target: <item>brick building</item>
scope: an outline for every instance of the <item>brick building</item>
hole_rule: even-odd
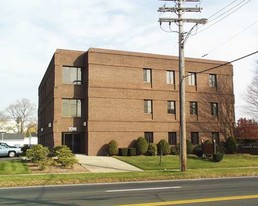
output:
[[[145,137],[147,141],[157,143],[162,139],[166,139],[171,146],[179,143],[179,87],[178,58],[170,56],[90,48],[88,51],[56,50],[39,87],[39,107],[38,114],[39,119],[38,134],[40,143],[51,148],[56,145],[65,144],[69,146],[74,153],[84,153],[90,155],[105,155],[106,145],[112,139],[116,140],[120,147],[132,147],[134,140],[141,136]],[[231,135],[234,122],[233,68],[230,64],[203,72],[205,70],[225,63],[226,62],[190,58],[186,58],[186,112],[187,138],[197,145],[203,139],[214,139],[218,142]]]

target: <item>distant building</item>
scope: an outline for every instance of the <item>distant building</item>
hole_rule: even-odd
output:
[[[132,147],[135,140],[140,136],[145,137],[149,143],[157,143],[162,139],[167,140],[171,146],[179,143],[179,87],[178,58],[171,56],[90,48],[87,52],[57,49],[39,86],[38,134],[39,143],[51,147],[63,144],[69,146],[74,153],[83,153],[89,155],[105,155],[106,145],[112,138],[118,142],[119,147]],[[229,64],[211,70],[203,71],[225,63],[221,61],[206,60],[202,59],[186,58],[186,104],[187,138],[194,144],[199,144],[202,139],[214,139],[218,142],[232,134],[234,122],[233,66]]]
[[[34,145],[38,144],[38,137],[36,135],[29,137],[24,137],[24,135],[15,133],[10,133],[0,132],[0,142],[4,142],[11,146],[16,146],[21,147],[25,145]]]

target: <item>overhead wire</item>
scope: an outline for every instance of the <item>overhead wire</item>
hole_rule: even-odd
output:
[[[232,11],[230,12],[229,11],[233,9],[231,9],[226,12],[229,12],[227,15],[223,16],[221,15],[222,17],[218,20],[214,22],[214,23],[207,27],[203,29],[196,33],[197,34],[198,34],[210,28],[216,24],[220,22],[229,16],[234,13],[241,8],[250,2],[251,0],[246,1],[248,2],[244,2],[245,0],[241,2],[241,6],[240,4],[237,5],[238,7]],[[235,5],[234,8],[236,7]],[[223,15],[225,14],[224,12]],[[211,22],[214,20],[210,21]],[[217,17],[216,19],[218,19]],[[242,4],[243,3],[245,4]]]
[[[258,23],[258,20],[256,21],[250,25],[248,26],[244,29],[231,37],[231,38],[224,42],[219,45],[202,56],[202,58],[207,56],[211,53],[218,49],[219,48],[223,46],[234,39],[235,38],[246,31],[252,27],[256,24]]]
[[[257,51],[250,53],[246,55],[233,60],[219,65],[209,68],[206,69],[199,72],[196,72],[196,74],[200,74],[214,69],[222,67],[228,65],[237,61],[239,61],[246,58],[256,54],[258,53],[258,49]],[[191,73],[190,75],[186,75],[180,80],[180,84],[181,84],[183,80],[189,76],[193,75]]]

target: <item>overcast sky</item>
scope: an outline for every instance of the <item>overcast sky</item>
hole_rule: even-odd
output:
[[[37,105],[38,97],[38,87],[54,52],[57,48],[86,51],[91,47],[174,55],[178,55],[177,34],[162,31],[158,22],[159,14],[156,10],[165,3],[157,0],[0,0],[0,91],[1,97],[0,110],[4,110],[8,105],[22,98],[26,98]],[[258,0],[201,0],[202,12],[190,16],[194,18],[209,18],[210,22],[205,26],[200,26],[187,41],[185,55],[189,57],[201,58],[205,54],[209,54],[204,58],[226,61],[230,61],[258,50],[258,15],[257,11],[258,5]],[[234,63],[234,81],[236,104],[236,119],[246,115],[240,110],[244,103],[243,94],[252,78],[252,73],[257,66],[258,54]],[[216,23],[220,19],[219,15],[228,16],[221,21]],[[172,25],[171,30],[177,30],[176,26]],[[167,6],[173,6],[172,3],[167,2]],[[169,29],[164,25],[163,29]],[[241,8],[235,11],[240,6]]]

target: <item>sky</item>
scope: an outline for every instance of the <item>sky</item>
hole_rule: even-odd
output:
[[[4,109],[17,100],[26,98],[37,106],[38,100],[38,87],[52,57],[57,48],[86,51],[90,48],[100,48],[171,55],[178,56],[178,33],[167,31],[177,30],[177,25],[171,25],[170,29],[164,23],[161,28],[158,22],[159,17],[167,17],[157,11],[158,7],[163,6],[165,2],[156,0],[52,0],[0,0],[0,92],[2,97],[0,103],[0,111]],[[201,0],[198,6],[203,8],[201,13],[186,14],[187,18],[208,18],[208,22],[205,26],[200,25],[193,30],[185,45],[185,56],[189,57],[230,61],[254,52],[258,50],[258,15],[257,11],[258,5],[258,0]],[[258,54],[234,63],[234,83],[236,119],[246,116],[244,109],[245,101],[244,96],[247,86],[251,82],[254,70],[258,67]],[[166,6],[174,7],[174,2],[166,2]],[[196,7],[196,3],[188,3],[184,6]],[[186,32],[194,25],[185,25]],[[220,14],[224,18],[217,23]]]

